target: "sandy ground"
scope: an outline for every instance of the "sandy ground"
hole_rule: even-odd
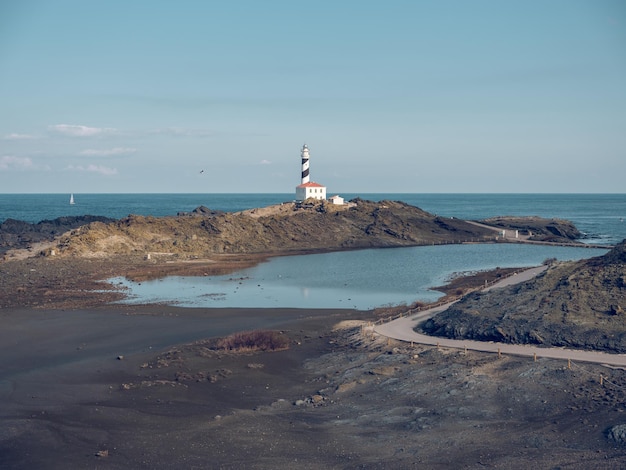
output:
[[[545,358],[528,358],[398,342],[370,333],[376,313],[347,310],[257,309],[186,309],[163,306],[107,306],[117,296],[94,292],[99,280],[113,274],[150,275],[125,262],[104,265],[96,261],[28,259],[0,265],[0,468],[23,469],[163,469],[168,468],[264,469],[285,468],[319,469],[496,468],[626,469],[626,446],[607,438],[607,431],[615,425],[626,425],[626,373],[623,369]],[[237,354],[212,351],[201,341],[240,331],[267,327],[286,333],[291,345],[287,351]],[[467,289],[467,282],[454,282],[451,292]],[[211,266],[193,265],[201,273]],[[170,265],[154,265],[160,272]]]
[[[0,310],[0,382],[2,427],[0,433],[0,468],[207,468],[211,468],[212,453],[207,451],[191,466],[179,465],[191,449],[204,441],[202,428],[220,415],[228,416],[238,410],[249,410],[272,401],[279,383],[301,382],[304,375],[300,367],[303,356],[309,356],[306,335],[294,330],[289,336],[301,346],[280,357],[278,369],[272,371],[262,370],[261,376],[268,375],[267,380],[254,377],[249,383],[242,374],[225,373],[221,362],[226,362],[231,372],[236,366],[218,358],[201,358],[201,368],[229,378],[229,388],[208,382],[187,384],[176,379],[173,368],[148,364],[175,345],[260,327],[288,328],[302,322],[307,325],[308,333],[318,340],[328,326],[341,318],[362,315],[356,312],[277,310],[195,310],[164,307],[132,308],[121,307],[86,311]],[[242,363],[244,372],[256,372],[247,363],[258,359],[247,357],[234,357],[234,363]],[[197,441],[186,448],[188,432],[199,433]],[[99,451],[108,451],[109,457],[96,457]]]
[[[538,361],[395,342],[368,333],[372,313],[346,310],[236,310],[184,309],[158,306],[150,307],[107,307],[85,310],[0,310],[0,391],[1,395],[0,468],[115,468],[308,468],[313,469],[358,468],[528,468],[625,468],[626,449],[606,438],[607,428],[625,422],[626,376],[622,370],[574,363],[569,369],[563,361],[544,359]],[[237,354],[210,351],[195,341],[262,326],[282,330],[291,338],[289,351]]]

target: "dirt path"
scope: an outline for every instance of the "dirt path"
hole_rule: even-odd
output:
[[[466,340],[458,340],[446,338],[435,337],[415,332],[414,328],[424,321],[449,308],[455,302],[422,311],[414,315],[400,318],[384,324],[374,326],[372,331],[385,337],[408,342],[451,348],[533,357],[569,360],[626,367],[626,355],[620,354],[610,354],[593,351],[574,350],[563,348],[545,348],[536,346]],[[548,266],[540,266],[523,271],[518,274],[507,278],[485,289],[485,291],[519,283],[526,281],[546,270]]]
[[[509,241],[517,241],[530,242],[529,235],[520,234],[517,230],[508,229],[504,229],[497,227],[474,221],[467,221],[468,223],[473,225],[477,227],[485,228],[493,231],[503,238]]]

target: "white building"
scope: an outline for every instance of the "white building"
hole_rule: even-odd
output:
[[[344,203],[344,198],[338,195],[334,195],[327,199],[333,204],[338,205],[343,205]]]
[[[326,187],[314,182],[310,182],[301,184],[296,187],[296,200],[303,201],[309,198],[317,199],[322,200],[326,199]]]
[[[301,153],[301,165],[302,170],[301,175],[301,184],[296,187],[296,201],[303,201],[310,198],[321,200],[326,200],[326,187],[317,183],[310,181],[309,172],[309,159],[310,157],[308,148],[305,143],[302,148]]]

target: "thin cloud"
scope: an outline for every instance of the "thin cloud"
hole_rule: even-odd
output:
[[[174,127],[167,128],[152,129],[148,134],[165,135],[187,137],[210,137],[216,134],[212,131],[207,129],[189,129]]]
[[[10,171],[14,170],[23,171],[47,171],[51,168],[47,165],[39,165],[34,163],[31,158],[27,157],[19,157],[11,155],[7,155],[0,157],[0,171]]]
[[[86,149],[80,152],[79,151],[79,155],[84,156],[109,156],[128,155],[136,152],[135,148],[116,147],[111,149]]]
[[[36,136],[27,134],[11,133],[12,134],[8,134],[3,137],[4,140],[31,140],[39,138]]]
[[[118,172],[116,168],[111,168],[100,165],[91,164],[87,166],[77,165],[68,165],[67,170],[79,172],[83,172],[94,173],[100,174],[104,176],[112,176],[117,174]]]
[[[102,128],[90,127],[82,125],[77,125],[59,124],[57,125],[52,125],[48,126],[49,129],[55,132],[65,135],[75,137],[91,137],[115,133],[117,129],[111,128]]]
[[[266,159],[264,159],[260,161],[260,164],[263,165],[271,165],[272,162]]]

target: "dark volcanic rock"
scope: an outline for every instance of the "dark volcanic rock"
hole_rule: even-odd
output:
[[[62,217],[51,220],[44,220],[34,224],[13,219],[6,219],[0,226],[0,253],[4,252],[12,248],[25,247],[32,243],[52,240],[59,235],[76,228],[94,222],[98,222],[109,223],[115,220],[107,217],[86,215],[80,216]]]
[[[499,216],[483,220],[480,222],[499,228],[510,230],[519,230],[520,234],[526,235],[530,235],[530,240],[539,241],[551,241],[574,240],[579,239],[584,235],[569,221],[561,219],[548,219],[534,216],[527,217]]]
[[[178,212],[177,215],[180,216],[193,216],[197,215],[206,216],[213,216],[222,215],[226,212],[217,210],[213,210],[204,206],[200,206],[189,212]]]
[[[182,212],[173,217],[149,217],[132,215],[117,221],[100,217],[87,216],[71,218],[67,217],[33,224],[9,220],[0,229],[3,249],[25,247],[32,242],[50,240],[63,233],[86,224],[90,225],[60,237],[55,251],[57,255],[100,256],[157,253],[169,256],[204,257],[216,254],[263,254],[267,255],[369,248],[409,246],[472,242],[490,242],[496,239],[496,230],[459,219],[440,217],[399,201],[370,201],[355,198],[349,204],[338,206],[325,201],[308,200],[303,204],[286,203],[234,213],[226,213],[201,206],[190,212]],[[532,217],[530,229],[536,231],[541,224],[546,228],[555,222]],[[567,223],[563,221],[556,231],[570,235]],[[570,240],[553,234],[551,238],[562,242]]]
[[[165,217],[161,218],[134,216],[109,224],[94,224],[76,233],[65,237],[60,241],[59,252],[77,255],[105,251],[110,254],[139,253],[148,251],[198,257],[221,253],[232,254],[268,254],[340,250],[364,248],[409,246],[450,243],[494,241],[494,231],[459,219],[444,219],[402,202],[392,201],[374,202],[355,199],[350,205],[336,206],[326,201],[315,201],[300,205],[289,203],[234,213],[215,213],[207,209],[198,209],[194,216]]]
[[[604,256],[573,262],[554,264],[543,274],[527,282],[489,292],[471,294],[425,323],[421,328],[428,333],[446,337],[577,348],[584,348],[626,353],[626,316],[623,312],[626,306],[626,239]]]
[[[607,437],[611,440],[618,444],[622,445],[626,444],[626,424],[621,424],[617,425],[611,427],[607,432]]]

